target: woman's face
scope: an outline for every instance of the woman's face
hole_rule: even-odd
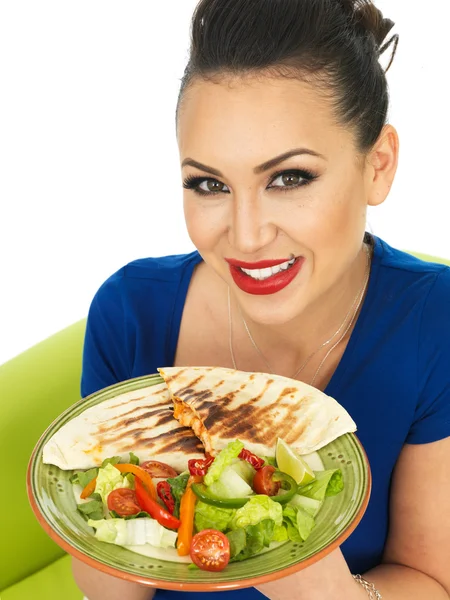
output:
[[[184,209],[189,236],[205,261],[231,288],[245,312],[256,322],[275,325],[289,322],[315,302],[348,281],[346,277],[360,250],[366,222],[366,209],[373,192],[373,172],[365,167],[364,156],[358,155],[352,131],[338,124],[327,100],[310,84],[279,78],[220,82],[196,82],[189,90],[181,106],[178,127],[178,138],[184,186]]]

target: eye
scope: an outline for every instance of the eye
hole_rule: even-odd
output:
[[[291,171],[285,171],[277,173],[272,177],[271,183],[268,187],[268,189],[279,189],[283,191],[287,191],[291,189],[295,189],[307,185],[317,178],[317,176],[311,172],[306,170],[293,170]]]
[[[191,177],[187,177],[183,183],[183,187],[186,189],[191,189],[200,195],[208,196],[211,195],[216,195],[220,193],[229,193],[229,190],[226,185],[219,181],[214,179],[201,177],[189,176]]]

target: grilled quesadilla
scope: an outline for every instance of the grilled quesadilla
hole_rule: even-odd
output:
[[[356,425],[345,409],[332,398],[319,390],[299,381],[280,376],[261,373],[252,373],[217,367],[170,367],[158,369],[165,381],[172,396],[174,404],[174,416],[182,426],[190,427],[202,442],[206,453],[214,455],[237,437],[244,443],[246,448],[258,455],[267,455],[269,449],[274,451],[278,436],[301,454],[314,452],[345,433],[356,431]]]
[[[142,462],[153,458],[167,463],[180,472],[186,469],[188,460],[194,458],[204,458],[203,448],[198,438],[193,434],[192,429],[183,426],[173,417],[173,404],[166,385],[163,383],[126,393],[87,409],[62,427],[48,442],[43,449],[43,462],[53,464],[63,469],[86,469],[100,465],[104,459],[113,456],[119,456],[127,462],[131,450]]]

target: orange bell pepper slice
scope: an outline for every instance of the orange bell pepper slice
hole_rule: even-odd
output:
[[[130,472],[140,479],[144,485],[151,498],[156,501],[157,497],[156,490],[152,479],[149,473],[140,467],[129,463],[123,464],[119,464],[112,465],[122,473],[126,473]],[[97,478],[93,478],[85,487],[79,496],[83,499],[89,497],[94,492]]]
[[[192,483],[199,483],[203,481],[203,476],[190,476],[187,485],[185,492],[181,498],[180,507],[180,516],[181,524],[178,530],[177,547],[177,551],[180,556],[186,556],[190,554],[190,548],[193,535],[195,505],[197,501],[197,498],[191,488]]]

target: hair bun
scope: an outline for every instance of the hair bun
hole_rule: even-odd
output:
[[[378,50],[379,55],[383,54],[390,45],[394,43],[394,47],[390,61],[385,71],[387,71],[391,65],[397,48],[399,38],[398,34],[394,34],[386,43],[383,43],[395,24],[391,19],[385,18],[380,10],[373,4],[371,0],[339,0],[345,12],[350,16],[353,23],[357,28],[373,34]]]

